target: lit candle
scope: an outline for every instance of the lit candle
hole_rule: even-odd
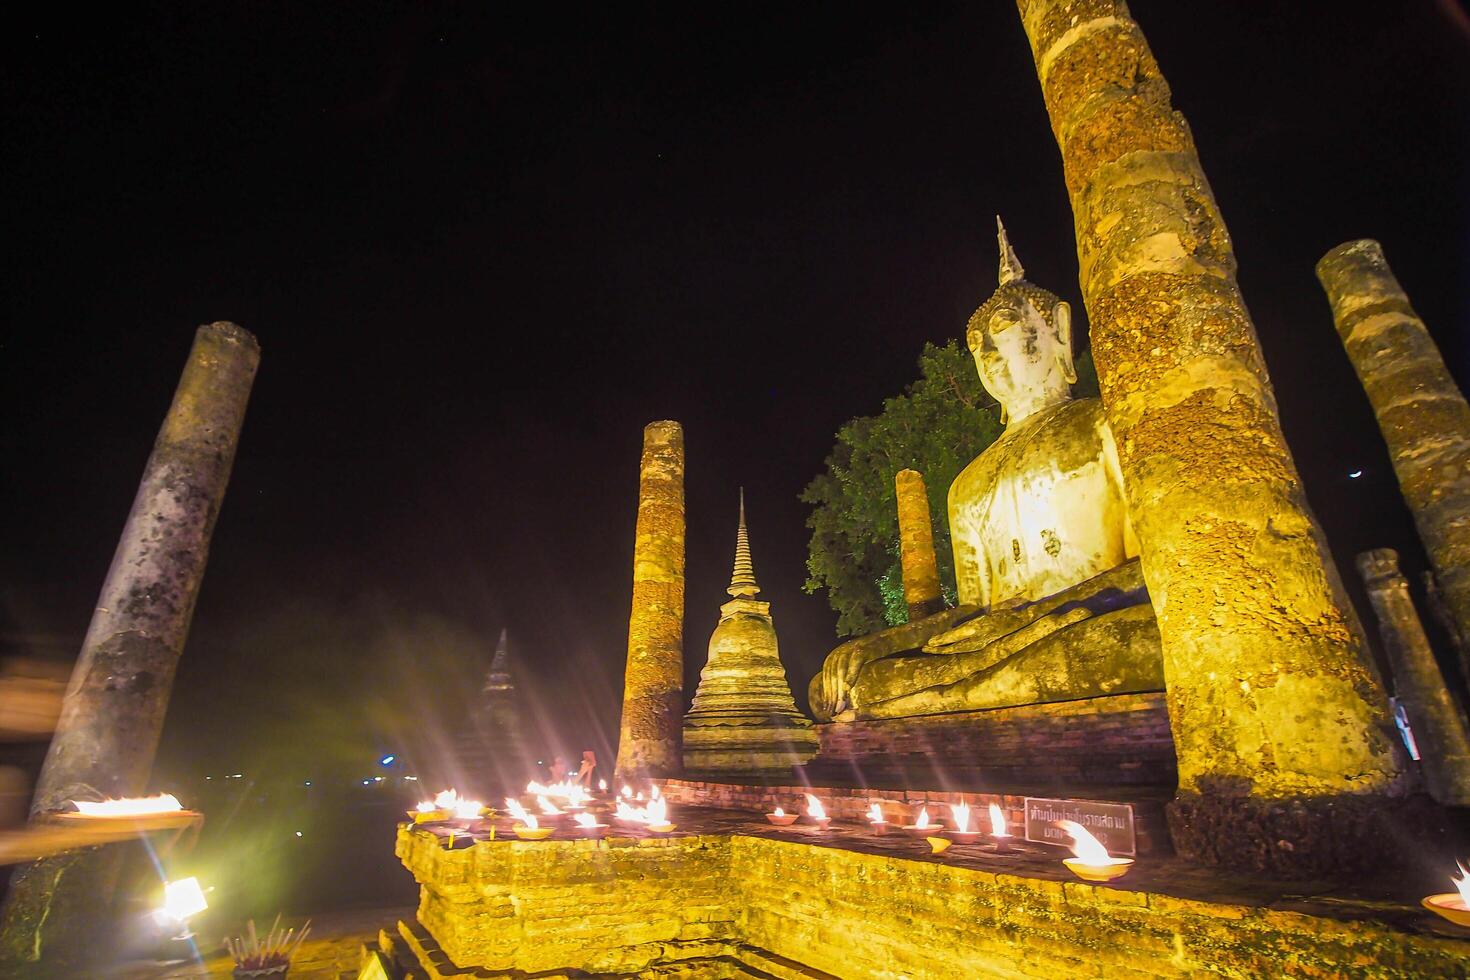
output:
[[[1085,880],[1098,882],[1112,880],[1125,874],[1133,863],[1133,859],[1112,857],[1104,845],[1084,827],[1075,821],[1064,820],[1059,823],[1074,839],[1072,848],[1076,857],[1064,859],[1063,863],[1074,873]]]

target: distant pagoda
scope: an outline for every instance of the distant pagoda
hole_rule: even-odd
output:
[[[817,738],[810,721],[797,709],[779,656],[777,638],[767,602],[756,600],[759,590],[751,559],[742,489],[734,568],[728,592],[733,598],[721,606],[721,618],[710,640],[708,657],[692,707],[683,723],[683,754],[685,769],[691,772],[756,772],[788,769],[805,761],[817,751]]]

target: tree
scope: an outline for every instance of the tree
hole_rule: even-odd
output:
[[[826,469],[805,488],[799,499],[814,506],[806,524],[813,531],[809,545],[807,593],[825,588],[838,618],[838,635],[859,635],[904,622],[907,614],[902,585],[894,482],[897,472],[907,467],[920,471],[925,478],[942,589],[947,602],[954,603],[956,594],[947,512],[948,488],[962,468],[1003,433],[998,405],[981,387],[970,352],[954,340],[941,347],[926,343],[919,357],[920,377],[899,396],[885,400],[879,415],[852,419],[838,430],[835,446],[825,461]],[[1088,352],[1077,358],[1077,396],[1096,396],[1096,375]]]

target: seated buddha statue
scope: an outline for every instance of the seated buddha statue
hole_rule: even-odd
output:
[[[1113,438],[1099,399],[1071,397],[1075,380],[1069,304],[1027,280],[998,220],[1001,258],[998,289],[969,319],[966,338],[982,384],[1001,406],[1004,434],[967,465],[949,488],[948,509],[959,605],[923,619],[844,643],[831,653],[809,689],[811,705],[820,721],[891,718],[1076,699],[1164,688],[1157,625],[1141,573]]]

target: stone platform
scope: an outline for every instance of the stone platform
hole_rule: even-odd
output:
[[[1136,785],[1173,787],[1177,781],[1176,763],[1164,693],[1154,692],[891,720],[836,722],[816,725],[820,751],[805,767],[815,782],[858,778],[870,785],[939,785],[979,778],[991,785],[1011,783],[1062,788],[1080,785]]]
[[[671,803],[702,808],[737,810],[762,815],[780,807],[789,813],[805,813],[807,792],[816,794],[833,820],[864,824],[870,807],[876,803],[895,827],[908,822],[924,807],[934,819],[948,819],[952,805],[964,803],[972,807],[976,826],[988,826],[988,807],[992,802],[1001,807],[1008,823],[1020,836],[1026,796],[1048,796],[1055,787],[1015,788],[1002,792],[952,790],[944,791],[802,784],[734,782],[711,776],[703,779],[655,780]],[[1126,804],[1133,808],[1138,855],[1166,855],[1172,851],[1163,810],[1173,790],[1150,793],[1135,787],[1089,789],[1070,786],[1069,799]]]
[[[823,978],[907,977],[922,980],[974,977],[1195,977],[1199,976],[1454,977],[1470,975],[1470,934],[1442,922],[1417,905],[1417,896],[1449,886],[1441,873],[1409,867],[1393,880],[1345,887],[1339,882],[1279,884],[1223,876],[1165,858],[1140,858],[1127,877],[1107,887],[1078,882],[1059,863],[1064,851],[1030,844],[1017,854],[996,855],[977,845],[957,845],[935,857],[924,841],[896,835],[879,837],[860,824],[777,828],[749,813],[672,807],[673,834],[617,829],[609,840],[580,840],[562,829],[546,841],[525,842],[460,831],[436,827],[399,827],[397,853],[422,886],[417,917],[382,942],[423,976],[438,978],[588,975],[596,977]]]

